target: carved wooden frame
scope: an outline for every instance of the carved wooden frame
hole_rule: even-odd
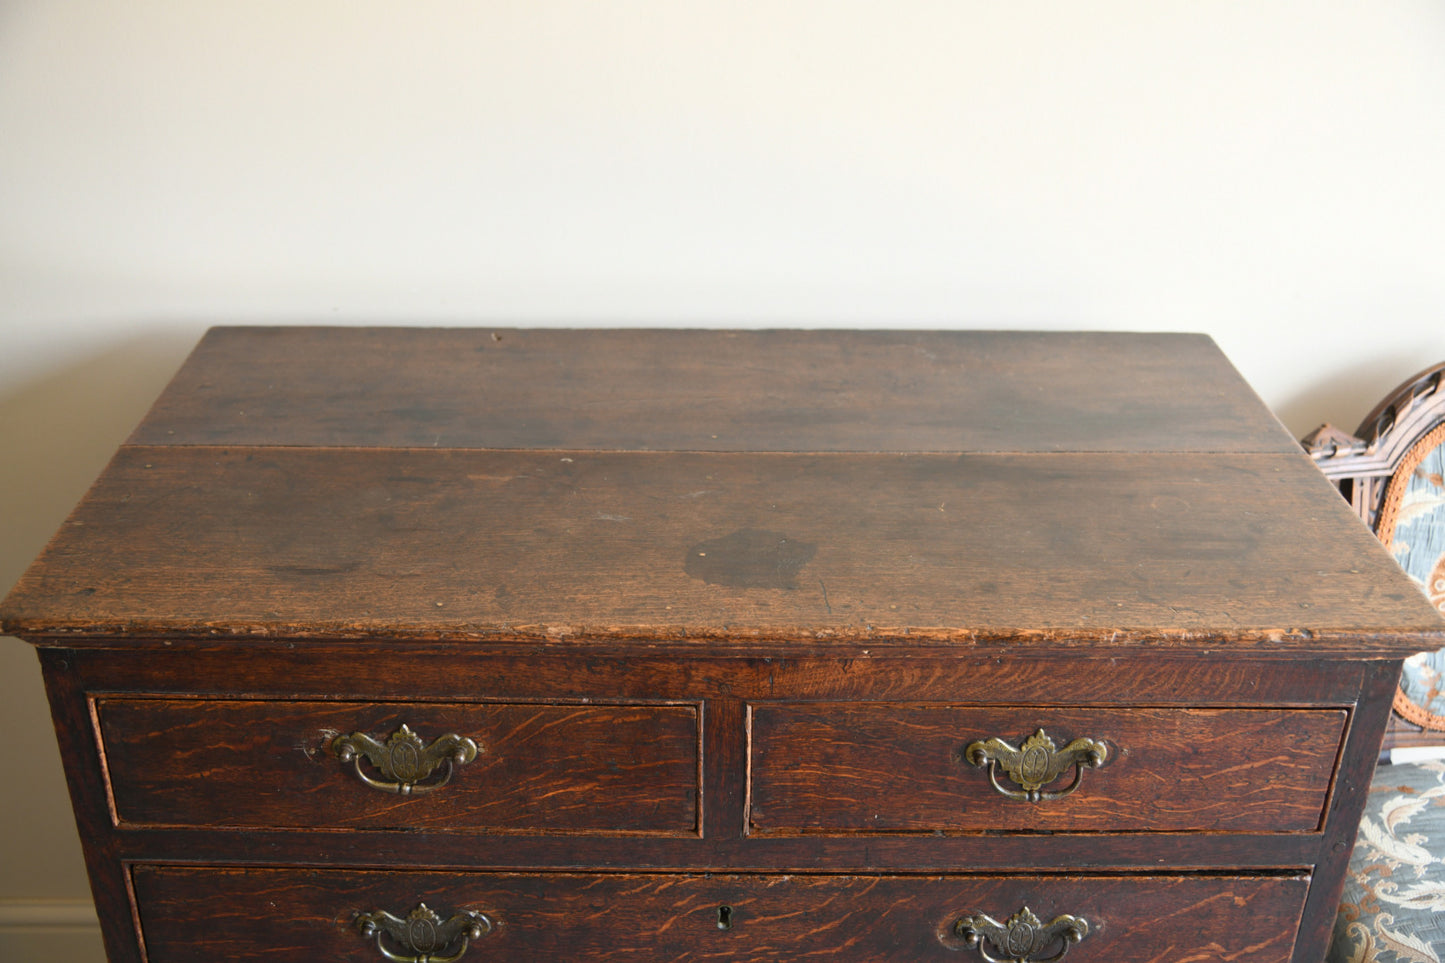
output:
[[[1301,440],[1306,451],[1388,549],[1393,541],[1395,514],[1390,505],[1392,492],[1397,511],[1401,476],[1413,472],[1420,459],[1422,441],[1445,432],[1445,363],[1437,364],[1416,374],[1393,390],[1363,421],[1353,436],[1325,423]],[[1397,689],[1392,720],[1385,742],[1387,748],[1403,745],[1435,744],[1445,742],[1445,717],[1433,716],[1413,704]]]
[[[1365,523],[1378,534],[1379,513],[1388,484],[1411,449],[1430,431],[1445,421],[1445,363],[1440,363],[1418,373],[1397,387],[1364,419],[1352,436],[1329,424],[1322,425],[1304,438],[1301,443],[1315,463],[1339,488]]]

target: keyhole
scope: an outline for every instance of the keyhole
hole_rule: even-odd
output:
[[[729,930],[732,925],[732,907],[727,905],[723,905],[718,907],[717,921],[717,925],[720,930]]]

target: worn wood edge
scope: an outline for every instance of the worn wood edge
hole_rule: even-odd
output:
[[[1420,651],[1445,646],[1445,619],[1395,625],[1270,625],[1223,629],[1186,629],[1175,627],[986,626],[862,625],[810,628],[806,626],[725,624],[717,627],[683,623],[630,625],[433,622],[401,628],[392,621],[202,621],[183,619],[88,621],[18,615],[10,611],[25,584],[121,457],[146,452],[161,458],[178,450],[172,446],[123,445],[7,596],[0,599],[0,635],[16,636],[39,646],[103,643],[118,638],[249,640],[432,641],[470,644],[643,642],[688,646],[740,644],[789,645],[805,644],[937,645],[951,649],[970,646],[1043,645],[1070,648],[1125,649],[1146,646],[1202,650],[1217,646],[1268,648],[1274,645],[1291,654],[1348,655],[1380,659],[1402,658]],[[1197,452],[1033,452],[820,452],[819,457],[941,457],[1071,459],[1093,460],[1113,455],[1152,460],[1196,457]],[[1330,483],[1300,451],[1285,454],[1268,452],[1228,452],[1231,460],[1275,462],[1303,471],[1303,475],[1335,498],[1321,498],[1320,507],[1354,523],[1356,519]],[[707,458],[793,458],[798,452],[699,452]],[[487,449],[487,453],[583,455],[607,453],[573,449]],[[209,448],[216,451],[274,450],[284,446],[218,446],[184,446],[190,454]],[[651,458],[675,452],[622,452]],[[343,447],[334,449],[370,453],[373,449]],[[437,449],[413,449],[435,455]]]
[[[428,453],[480,453],[529,456],[657,455],[683,455],[765,457],[826,457],[841,456],[938,457],[985,456],[1054,458],[1072,456],[1183,456],[1216,455],[1233,458],[1275,458],[1300,454],[1298,442],[1276,448],[1234,449],[1215,447],[1128,448],[1120,447],[1037,449],[990,447],[962,448],[819,448],[782,450],[761,448],[691,448],[579,447],[538,446],[533,448],[512,446],[466,447],[331,445],[272,442],[264,444],[246,443],[185,443],[169,444],[128,442],[118,446],[118,452],[265,452],[270,451]]]
[[[821,645],[825,654],[839,646],[866,645],[886,648],[932,646],[944,651],[1039,646],[1053,651],[1091,649],[1114,651],[1143,648],[1216,654],[1219,647],[1229,647],[1231,655],[1312,654],[1324,657],[1399,659],[1424,649],[1445,647],[1445,627],[1406,626],[1363,632],[1346,628],[1257,628],[1215,632],[1153,628],[1079,629],[1065,627],[1033,629],[858,626],[823,629],[737,625],[711,628],[683,625],[587,625],[435,626],[400,629],[391,622],[299,623],[245,623],[170,621],[96,623],[16,618],[0,622],[0,634],[12,635],[39,647],[135,644],[142,638],[156,643],[278,641],[441,643],[463,645],[547,644],[574,649],[604,644],[720,650],[757,648],[776,655],[780,646]]]

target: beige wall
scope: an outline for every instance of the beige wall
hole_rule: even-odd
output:
[[[208,322],[916,325],[1204,330],[1215,336],[1296,435],[1327,418],[1350,427],[1385,389],[1445,353],[1445,11],[1437,2],[986,2],[421,0],[413,3],[7,0],[0,20],[0,591],[20,575]],[[0,656],[0,959],[25,959],[85,931],[83,875],[32,652],[4,639]]]

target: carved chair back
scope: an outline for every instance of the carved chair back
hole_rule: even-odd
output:
[[[1445,614],[1445,366],[1444,362],[1420,372],[1389,394],[1364,420],[1353,436],[1324,424],[1302,440],[1303,447],[1441,612]],[[1445,743],[1445,651],[1418,654],[1408,661],[1394,702],[1398,717],[1386,738],[1386,746]]]

